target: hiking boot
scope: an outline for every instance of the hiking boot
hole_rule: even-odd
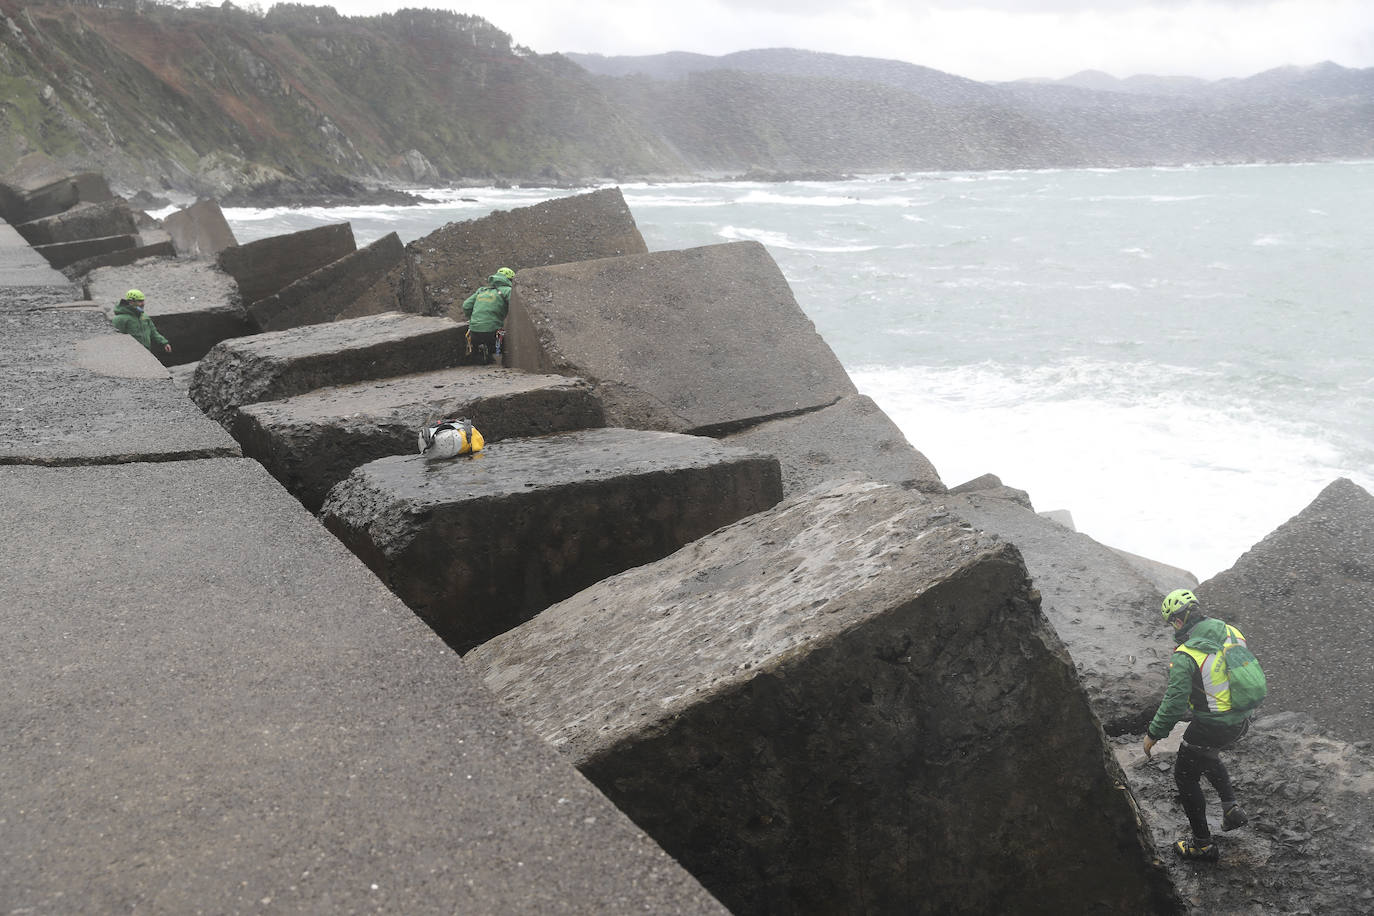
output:
[[[1207,861],[1217,861],[1219,857],[1219,851],[1213,839],[1188,836],[1177,840],[1174,844],[1175,851],[1183,858]]]
[[[1222,824],[1223,831],[1231,831],[1240,828],[1248,823],[1248,817],[1245,811],[1240,807],[1238,803],[1234,803],[1225,808]]]

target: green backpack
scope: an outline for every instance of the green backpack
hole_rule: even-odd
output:
[[[1249,712],[1259,707],[1268,694],[1266,677],[1255,655],[1242,643],[1233,638],[1228,628],[1228,634],[1221,651],[1223,661],[1226,666],[1232,711]]]

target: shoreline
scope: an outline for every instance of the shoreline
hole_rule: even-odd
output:
[[[548,181],[529,178],[457,178],[444,183],[421,186],[409,181],[383,180],[342,175],[296,181],[276,180],[267,184],[238,186],[217,197],[179,189],[164,189],[164,196],[155,196],[143,189],[117,189],[133,203],[147,210],[188,206],[200,199],[214,199],[224,208],[269,209],[277,208],[296,209],[360,206],[418,206],[443,202],[422,196],[425,190],[479,189],[584,191],[613,186],[684,184],[774,183],[779,184],[800,182],[837,183],[883,178],[896,182],[946,174],[1055,173],[1067,171],[1192,170],[1215,168],[1260,168],[1308,165],[1358,165],[1371,162],[1374,158],[1340,158],[1324,159],[1237,161],[1160,162],[1129,164],[923,170],[782,170],[748,169],[743,172],[719,170],[677,174],[618,176],[592,176],[581,179]]]

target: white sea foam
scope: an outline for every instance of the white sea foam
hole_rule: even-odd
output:
[[[912,205],[911,197],[892,195],[873,196],[825,194],[804,195],[770,190],[752,190],[736,198],[736,203],[744,205],[781,205],[793,207],[818,207],[833,208],[854,206],[871,207],[894,207],[903,208]]]
[[[1201,194],[1192,195],[1132,194],[1130,195],[1093,195],[1074,199],[1092,202],[1131,201],[1144,201],[1154,203],[1161,203],[1184,202],[1208,199],[1214,196]]]
[[[768,247],[774,248],[827,253],[856,253],[876,250],[881,246],[845,245],[817,245],[798,242],[782,232],[757,228],[725,226],[718,231],[721,237],[733,241],[748,240],[761,242]]]
[[[1279,421],[1247,405],[1223,405],[1205,397],[1183,397],[1175,391],[1135,387],[1172,373],[1159,366],[1105,364],[1019,372],[992,365],[946,369],[868,367],[850,370],[859,389],[875,399],[951,486],[992,471],[1007,484],[1028,491],[1037,510],[1069,509],[1079,530],[1106,544],[1184,568],[1203,580],[1228,567],[1246,550],[1309,503],[1334,477],[1362,475],[1340,465],[1341,452],[1306,429]]]
[[[721,197],[699,197],[643,194],[625,193],[621,190],[626,202],[632,208],[637,205],[651,205],[655,207],[680,208],[705,208],[727,206],[734,201]]]

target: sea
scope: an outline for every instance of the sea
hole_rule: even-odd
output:
[[[1344,476],[1374,493],[1374,218],[1374,162],[885,174],[831,182],[630,183],[618,185],[651,252],[747,240],[762,242],[787,279],[796,299],[862,392],[873,398],[951,487],[989,472],[1028,493],[1037,511],[1067,510],[1075,528],[1102,543],[1186,570],[1204,582],[1306,506],[1331,482]],[[420,205],[225,210],[238,241],[246,242],[330,222],[349,221],[360,247],[394,231],[407,243],[444,225],[588,190],[465,187],[409,189],[437,202]]]

